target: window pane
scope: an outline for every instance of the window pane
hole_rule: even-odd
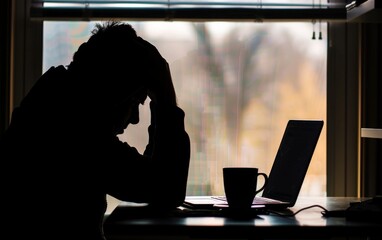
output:
[[[131,22],[139,35],[153,43],[168,61],[170,65],[179,104],[186,112],[186,127],[191,139],[191,161],[187,191],[188,195],[223,195],[222,168],[226,166],[254,166],[259,168],[261,172],[269,173],[288,119],[326,119],[326,57],[327,51],[326,24],[313,23],[295,23],[207,22]],[[44,72],[51,66],[69,64],[73,54],[81,43],[87,40],[95,22],[44,22]],[[325,124],[301,191],[300,196],[326,196],[326,129]],[[148,103],[141,108],[141,124],[129,127],[120,137],[121,141],[126,141],[143,151],[147,141],[147,127],[149,123]],[[314,30],[316,39],[311,39]],[[319,30],[323,35],[319,41]]]

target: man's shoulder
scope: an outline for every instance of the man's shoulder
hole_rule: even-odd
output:
[[[67,69],[62,65],[58,65],[60,66],[52,66],[41,76],[47,76],[59,74],[63,74],[67,72]]]

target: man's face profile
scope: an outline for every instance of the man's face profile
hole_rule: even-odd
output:
[[[139,117],[139,108],[140,104],[144,105],[144,103],[147,98],[147,90],[142,87],[130,95],[129,97],[117,104],[115,106],[112,110],[112,114],[113,116],[112,120],[113,128],[113,132],[115,135],[122,134],[129,124],[134,124],[132,125],[138,124],[140,120]]]

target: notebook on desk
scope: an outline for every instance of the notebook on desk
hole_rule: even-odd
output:
[[[299,194],[312,157],[318,141],[323,125],[323,120],[289,120],[287,124],[277,152],[270,172],[268,178],[268,183],[263,191],[262,196],[255,196],[253,203],[253,208],[265,207],[270,208],[276,208],[280,209],[294,206]],[[185,200],[185,206],[199,208],[218,206],[228,206],[224,196],[187,196]]]

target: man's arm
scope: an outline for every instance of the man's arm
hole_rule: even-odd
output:
[[[170,208],[178,206],[183,203],[186,193],[190,156],[190,139],[184,127],[184,119],[185,115],[182,109],[176,106],[166,105],[161,105],[151,101],[150,105],[152,116],[152,123],[149,129],[150,140],[144,155],[150,154],[152,161],[152,166],[153,186],[151,196],[150,204],[155,207],[162,208]]]
[[[148,89],[148,93],[151,100],[150,106],[151,112],[151,125],[149,128],[149,144],[144,154],[150,154],[153,161],[152,173],[154,177],[155,181],[150,204],[159,208],[170,208],[178,206],[183,203],[186,193],[187,182],[190,156],[190,140],[185,128],[184,122],[185,114],[183,110],[177,106],[176,95],[169,66],[167,62],[160,54],[156,48],[145,40],[139,38],[139,41],[148,48],[150,61],[153,71],[151,71],[150,79]]]
[[[126,147],[126,144],[120,144],[116,143],[114,147],[120,156],[125,156],[129,159],[120,160],[122,164],[113,164],[115,169],[110,174],[110,183],[107,188],[109,194],[121,200],[129,201],[144,202],[148,203],[152,206],[161,209],[165,209],[177,207],[183,203],[186,193],[187,182],[190,156],[190,140],[185,128],[184,122],[185,114],[183,110],[177,106],[175,90],[173,84],[168,64],[153,45],[140,38],[138,38],[139,43],[147,49],[147,66],[150,70],[147,75],[141,77],[147,77],[149,83],[147,87],[150,99],[151,121],[149,128],[149,142],[142,157],[133,147]]]

